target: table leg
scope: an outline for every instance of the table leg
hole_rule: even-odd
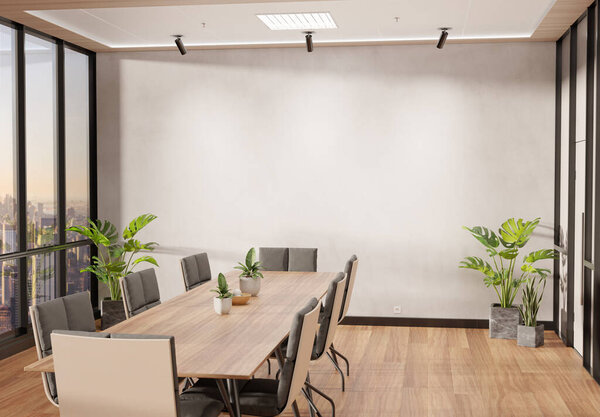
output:
[[[230,387],[230,391],[233,402],[232,400],[234,415],[237,417],[241,417],[240,405],[239,400],[239,396],[237,384],[237,380],[233,379],[231,379],[230,381],[229,379]]]
[[[236,417],[232,408],[232,406],[230,398],[223,382],[223,380],[217,379],[216,382],[217,385],[224,402],[225,406],[231,417]]]

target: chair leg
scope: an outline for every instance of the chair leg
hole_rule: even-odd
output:
[[[269,358],[267,358],[268,374],[269,375],[271,375],[271,363]]]
[[[318,417],[323,417],[322,415],[314,403],[310,396],[307,392],[305,388],[302,388],[302,392],[309,404],[309,408],[315,411]]]
[[[329,352],[326,352],[326,353],[329,358],[340,375],[342,380],[342,391],[345,392],[345,380],[344,373],[336,362],[332,356]]]
[[[309,389],[310,381],[310,375],[308,371],[305,383],[305,388],[311,400],[314,401],[310,387]],[[309,409],[310,417],[314,417],[315,415],[314,411],[310,406]]]
[[[349,362],[347,358],[342,354],[334,348],[333,344],[331,344],[330,349],[335,355],[341,357],[344,362],[346,363],[347,371],[347,376],[349,376]]]
[[[315,392],[329,402],[332,408],[332,417],[335,417],[335,404],[332,398],[327,395],[315,387],[309,382],[304,382],[307,387],[307,388]]]
[[[295,400],[292,404],[292,408],[294,415],[294,417],[300,417],[300,414],[298,406],[296,401]]]

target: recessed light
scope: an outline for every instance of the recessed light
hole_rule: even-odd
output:
[[[329,12],[316,12],[314,13],[299,13],[277,14],[260,14],[256,16],[271,30],[304,30],[327,29],[336,29],[337,26]]]

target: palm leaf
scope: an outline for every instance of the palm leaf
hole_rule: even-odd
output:
[[[537,218],[531,221],[526,222],[522,219],[515,220],[513,217],[504,222],[499,230],[500,237],[500,241],[505,247],[510,248],[516,246],[520,248],[524,246],[528,241],[531,235],[539,223],[541,218]]]
[[[503,250],[497,253],[503,258],[509,260],[515,259],[518,255],[518,249],[513,247],[514,248],[508,248]]]
[[[485,227],[477,226],[471,228],[464,226],[462,228],[468,231],[481,243],[487,248],[491,256],[495,256],[495,252],[494,248],[497,248],[499,245],[499,240],[496,234],[491,230]]]
[[[133,261],[133,265],[138,265],[139,263],[146,262],[154,265],[158,267],[159,267],[158,263],[157,262],[153,257],[149,256],[143,256]]]
[[[475,257],[467,257],[465,261],[461,261],[459,268],[471,269],[476,270],[491,278],[495,278],[496,273],[488,262],[483,261],[481,258]]]
[[[557,252],[553,249],[544,249],[532,252],[524,258],[523,262],[528,263],[532,263],[536,262],[540,260],[553,259],[557,259]]]
[[[142,229],[151,222],[157,218],[157,216],[150,214],[144,214],[139,216],[132,220],[129,224],[124,230],[122,235],[123,239],[127,240],[131,239]]]

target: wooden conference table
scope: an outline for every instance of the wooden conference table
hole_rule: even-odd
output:
[[[229,314],[220,316],[214,312],[213,303],[215,282],[209,282],[116,325],[104,331],[111,333],[163,335],[172,335],[175,339],[177,369],[179,377],[210,378],[229,381],[234,404],[234,413],[239,415],[239,405],[237,401],[236,380],[252,378],[257,370],[288,335],[295,313],[303,307],[311,297],[322,298],[330,282],[336,276],[336,272],[273,272],[265,271],[258,297],[252,297],[247,305],[233,306]],[[52,355],[25,367],[25,371],[36,372],[54,372]],[[230,288],[239,288],[238,272],[233,271],[226,274]]]

